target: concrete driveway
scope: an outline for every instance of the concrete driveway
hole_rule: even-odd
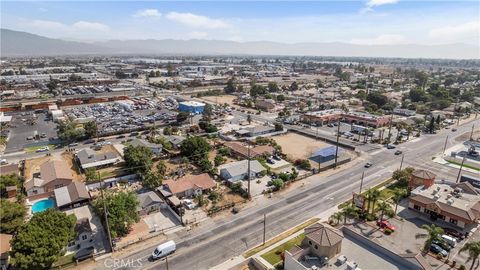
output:
[[[161,209],[161,211],[153,213],[150,214],[142,218],[143,220],[147,225],[149,227],[150,231],[156,231],[154,230],[161,231],[169,231],[181,225],[180,221],[167,209]]]

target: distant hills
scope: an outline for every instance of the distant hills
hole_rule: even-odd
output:
[[[220,40],[174,40],[170,39],[156,40],[152,39],[140,40],[111,40],[104,42],[89,43],[75,42],[49,38],[25,32],[1,29],[0,38],[1,48],[0,52],[2,56],[43,56],[66,55],[105,54],[111,55],[120,54],[152,54],[165,55],[169,54],[186,55],[291,55],[318,56],[380,57],[430,58],[475,59],[480,59],[480,48],[472,45],[462,44],[434,45],[430,46],[410,44],[402,45],[360,45],[345,43],[301,43],[289,44],[265,41],[249,42],[240,42]]]

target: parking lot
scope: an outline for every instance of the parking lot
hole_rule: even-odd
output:
[[[31,111],[21,113],[7,114],[13,116],[10,125],[6,149],[6,153],[21,151],[25,148],[36,144],[39,145],[43,143],[46,145],[49,143],[49,138],[57,138],[56,123],[50,120],[49,120],[46,113],[36,113]],[[37,131],[38,139],[28,137],[34,137],[34,131]]]
[[[65,110],[65,113],[71,121],[92,121],[96,120],[98,127],[98,132],[100,136],[122,133],[137,130],[144,128],[149,124],[155,124],[160,125],[176,120],[176,112],[172,111],[177,108],[175,99],[167,99],[161,102],[150,98],[133,98],[132,101],[125,101],[109,103],[101,103],[92,105],[76,107]]]

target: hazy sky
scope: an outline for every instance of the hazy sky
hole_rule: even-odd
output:
[[[480,1],[437,1],[368,0],[364,1],[244,1],[240,2],[228,1],[197,1],[193,2],[179,1],[174,2],[142,1],[82,1],[78,2],[64,1],[49,2],[33,1],[1,1],[1,28],[25,31],[50,37],[74,40],[93,41],[112,39],[216,39],[240,41],[275,41],[288,43],[305,42],[344,42],[360,44],[433,44],[464,43],[480,45]]]

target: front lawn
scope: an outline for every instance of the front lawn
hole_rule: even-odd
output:
[[[303,233],[298,236],[286,242],[281,245],[262,255],[260,256],[274,266],[282,261],[281,255],[285,250],[289,250],[291,248],[296,245],[300,245],[305,236],[304,233]]]

